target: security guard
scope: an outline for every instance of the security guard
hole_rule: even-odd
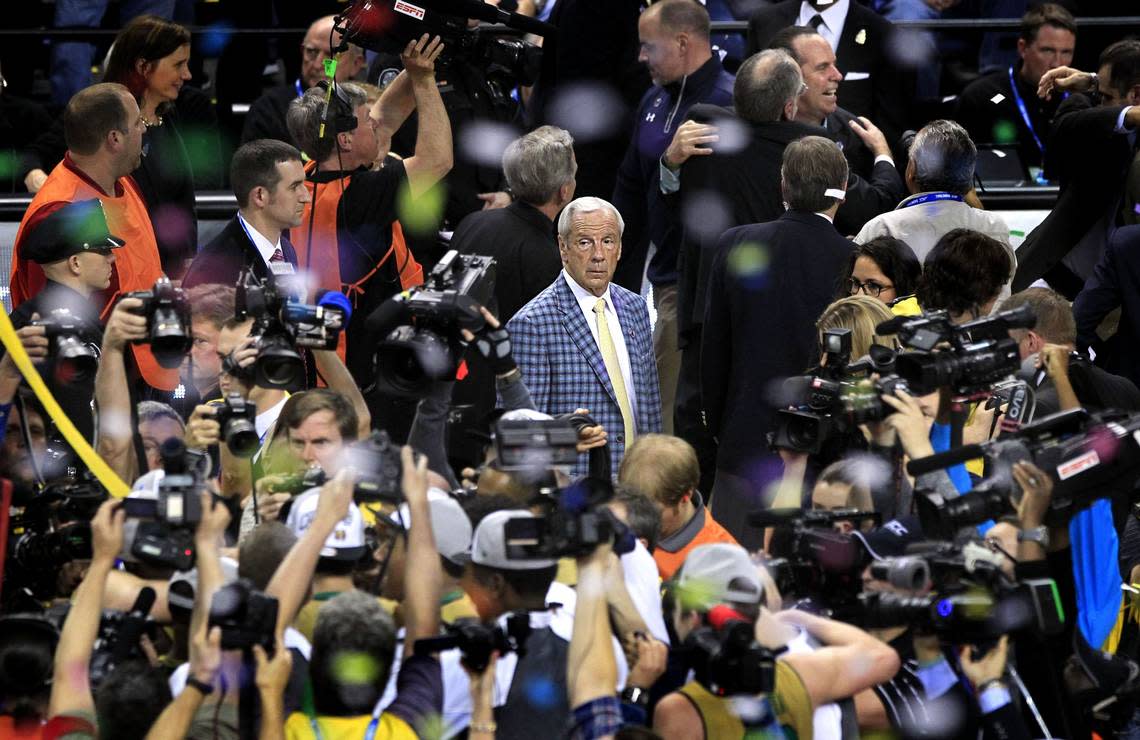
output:
[[[91,400],[94,396],[94,372],[98,362],[102,332],[100,319],[101,293],[110,286],[115,260],[114,250],[124,246],[124,241],[110,234],[101,201],[93,199],[66,204],[45,217],[19,246],[19,258],[39,264],[46,278],[46,284],[40,292],[14,310],[9,318],[17,329],[36,321],[46,325],[51,348],[45,380],[66,413],[86,439],[93,440]]]

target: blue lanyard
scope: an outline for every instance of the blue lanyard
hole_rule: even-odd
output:
[[[374,715],[371,720],[364,736],[364,740],[373,740],[375,736],[378,727],[379,717]],[[310,723],[314,733],[316,740],[322,740],[322,735],[317,722],[316,717],[310,716]]]
[[[1041,154],[1044,155],[1045,148],[1035,131],[1030,118],[1025,104],[1018,90],[1014,75],[1014,67],[1012,64],[1008,70],[1009,79],[1013,96],[1021,116]]]
[[[908,201],[900,207],[907,208],[931,202],[942,201],[949,201],[964,202],[964,196],[946,192],[934,192],[916,196]]]
[[[295,87],[298,97],[302,97],[304,92],[301,86],[300,78],[296,78],[295,81]]]

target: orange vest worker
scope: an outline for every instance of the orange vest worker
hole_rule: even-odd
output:
[[[13,308],[40,292],[47,281],[39,265],[19,257],[22,234],[56,209],[67,203],[97,198],[102,202],[109,230],[125,242],[125,246],[115,252],[115,264],[106,304],[101,312],[105,321],[118,295],[135,290],[150,290],[163,272],[154,232],[144,199],[130,176],[118,179],[115,194],[107,194],[73,163],[68,154],[64,160],[54,168],[26,211],[16,236],[10,284]],[[144,379],[152,387],[163,390],[173,390],[178,384],[178,370],[162,368],[154,358],[148,345],[132,345],[135,360]]]

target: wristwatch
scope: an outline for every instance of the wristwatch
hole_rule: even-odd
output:
[[[1050,540],[1047,526],[1039,526],[1023,529],[1018,535],[1018,542],[1032,542],[1036,543],[1044,549],[1048,549]]]
[[[186,680],[186,686],[197,690],[204,696],[210,695],[213,691],[213,685],[199,680],[190,675]]]
[[[633,686],[627,686],[621,693],[621,700],[626,703],[635,705],[644,708],[648,707],[650,697],[648,691],[639,687]]]

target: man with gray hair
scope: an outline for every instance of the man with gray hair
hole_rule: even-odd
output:
[[[555,237],[554,220],[565,205],[573,199],[576,186],[575,176],[577,168],[571,135],[565,130],[552,126],[543,126],[511,142],[501,158],[504,174],[514,200],[506,208],[473,212],[461,221],[451,240],[451,247],[464,254],[478,254],[492,257],[496,259],[495,305],[490,308],[503,323],[509,321],[514,314],[555,279],[562,266]]]
[[[607,430],[612,470],[618,470],[626,447],[637,435],[661,431],[660,397],[647,305],[641,296],[610,283],[621,254],[621,240],[625,222],[611,202],[588,196],[570,202],[558,219],[558,243],[563,270],[554,282],[519,311],[508,324],[518,368],[510,374],[521,373],[537,409],[552,416],[584,408]],[[586,454],[582,454],[573,473],[584,474],[589,468]]]
[[[783,152],[780,183],[789,210],[773,221],[728,229],[716,242],[710,268],[707,303],[700,346],[700,390],[709,429],[719,440],[715,482],[711,497],[711,514],[744,546],[753,550],[761,545],[762,531],[746,525],[748,513],[763,507],[767,471],[779,469],[778,460],[766,453],[774,412],[765,391],[775,379],[796,375],[819,360],[815,322],[834,297],[836,285],[855,246],[834,227],[834,217],[844,199],[849,167],[837,143],[822,136],[807,136],[789,144]],[[764,266],[731,270],[730,265]]]
[[[1017,259],[1009,242],[1009,227],[1001,217],[972,206],[965,200],[972,193],[977,150],[967,132],[958,123],[947,120],[936,120],[923,127],[915,137],[910,149],[905,178],[910,195],[892,211],[875,217],[860,230],[854,241],[861,244],[878,237],[889,236],[905,241],[921,261],[943,235],[954,229],[962,228],[980,232],[1004,244],[1015,267]],[[1001,299],[1009,295],[1009,284],[1001,292]]]

